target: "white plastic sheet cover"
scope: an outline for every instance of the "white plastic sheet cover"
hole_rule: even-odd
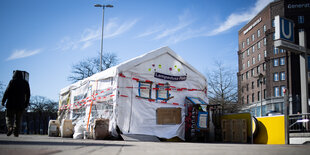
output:
[[[208,100],[204,91],[176,91],[177,88],[181,88],[202,90],[207,88],[206,80],[204,76],[170,49],[167,47],[163,47],[127,61],[92,76],[74,84],[62,90],[62,92],[70,90],[71,96],[69,95],[71,106],[66,112],[73,112],[68,115],[74,120],[75,124],[81,123],[87,128],[91,127],[95,118],[107,118],[110,120],[109,131],[116,137],[116,127],[117,125],[124,134],[141,134],[152,135],[164,138],[171,138],[177,136],[184,140],[184,132],[185,128],[184,119],[184,102],[186,96],[199,97],[206,101]],[[156,125],[156,109],[163,107],[182,108],[182,123],[174,125]],[[75,104],[80,99],[85,98],[96,99],[83,105],[82,108]],[[167,92],[153,89],[158,88],[162,90],[162,88],[174,89]],[[64,100],[65,96],[61,96],[59,100]],[[126,77],[119,77],[120,72]],[[158,84],[160,83],[165,85],[161,88]],[[144,87],[147,89],[139,89],[139,87]],[[161,76],[155,76],[156,73]],[[151,80],[151,83],[146,82]],[[89,121],[89,126],[86,125]],[[165,104],[160,102],[166,102]]]
[[[117,109],[117,123],[123,133],[130,134],[140,134],[153,135],[162,138],[171,138],[177,136],[182,139],[184,139],[185,123],[184,124],[185,115],[184,104],[186,96],[191,96],[200,97],[206,100],[206,95],[204,91],[176,91],[177,88],[181,88],[203,90],[206,88],[206,80],[169,54],[164,54],[162,55],[140,64],[132,68],[122,72],[126,78],[120,77],[118,81],[119,94],[127,97],[119,97]],[[178,108],[178,107],[182,108],[182,123],[174,125],[156,125],[156,110],[163,107]],[[172,81],[154,77],[155,72],[167,75],[176,76],[174,77],[186,76],[186,80],[181,79],[180,81]],[[167,89],[167,87],[172,88],[175,90],[165,91],[155,90],[162,88]],[[158,83],[165,84],[163,85],[158,85]],[[163,101],[168,103],[159,103]],[[173,105],[173,103],[177,103],[177,105]],[[138,88],[145,87],[142,89]]]
[[[72,120],[73,126],[78,125],[84,128],[88,127],[89,131],[93,127],[93,123],[94,119],[99,118],[105,118],[109,119],[111,123],[110,129],[115,135],[115,128],[116,124],[114,120],[113,113],[114,101],[115,95],[112,94],[117,90],[111,86],[116,83],[114,82],[114,78],[106,78],[108,79],[94,80],[87,79],[73,85],[75,86],[67,87],[67,91],[65,91],[60,95],[59,114],[59,120],[68,119]]]

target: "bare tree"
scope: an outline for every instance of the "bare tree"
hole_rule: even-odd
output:
[[[102,57],[102,66],[103,70],[105,70],[116,65],[117,65],[118,61],[118,58],[116,54],[114,53],[104,53]],[[100,69],[99,67],[100,65],[100,57],[96,57],[98,58],[95,58],[95,62],[96,66],[98,66],[97,70],[99,73]]]
[[[96,73],[100,72],[100,57],[95,57],[91,58],[88,58],[79,62],[76,64],[72,66],[72,73],[68,78],[69,81],[76,82],[83,79],[88,77]],[[104,53],[102,57],[102,66],[103,70],[105,70],[117,64],[118,62],[118,58],[116,54],[114,53]]]
[[[83,60],[72,66],[72,76],[71,74],[68,78],[69,81],[76,82],[83,79],[88,77],[96,73],[98,70],[97,71],[95,60],[92,58],[88,58],[84,60]]]
[[[1,80],[0,83],[0,98],[2,102],[3,94],[4,96],[5,86]],[[0,106],[0,111],[4,111],[5,107],[1,105]]]
[[[237,103],[238,99],[237,78],[236,74],[232,69],[226,68],[225,68],[221,62],[215,62],[216,68],[216,69],[211,72],[207,74],[208,80],[208,86],[209,100],[210,104],[220,104],[223,108],[224,112],[234,112],[239,109]]]
[[[32,96],[30,100],[30,106],[28,107],[28,111],[33,112],[47,112],[56,113],[58,109],[58,103],[51,100],[45,97],[41,96]]]

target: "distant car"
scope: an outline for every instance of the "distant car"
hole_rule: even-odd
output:
[[[282,113],[275,111],[271,111],[267,113],[266,116],[275,116],[284,115]]]

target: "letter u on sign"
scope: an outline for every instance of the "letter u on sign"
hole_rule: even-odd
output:
[[[294,26],[293,22],[290,21],[283,18],[280,18],[280,38],[283,39],[293,42],[294,40]]]

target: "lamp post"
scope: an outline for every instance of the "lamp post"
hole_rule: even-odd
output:
[[[260,117],[262,117],[262,92],[263,94],[262,90],[263,78],[264,76],[261,72],[258,77],[259,79],[261,91],[260,94]]]
[[[102,60],[103,46],[103,41],[104,27],[104,9],[105,7],[112,8],[113,8],[113,5],[107,5],[95,4],[94,7],[102,7],[103,9],[102,25],[102,31],[101,40],[101,44],[100,59],[100,71],[102,71]]]

